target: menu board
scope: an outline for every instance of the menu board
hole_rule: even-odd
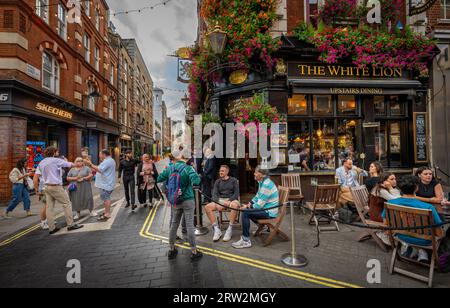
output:
[[[429,148],[428,137],[428,131],[427,112],[418,112],[414,114],[413,118],[414,124],[414,147],[415,163],[428,163],[429,161],[428,146]]]

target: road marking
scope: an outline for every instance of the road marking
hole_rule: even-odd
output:
[[[23,237],[36,230],[41,228],[40,222],[39,224],[29,227],[29,228],[14,235],[0,243],[0,247],[2,247],[8,245],[17,240]],[[64,216],[64,215],[65,214],[61,213],[55,217],[55,220],[60,218]],[[96,195],[95,197],[94,195],[94,201],[100,198],[100,195]],[[118,188],[120,185],[121,184],[116,184],[115,188]],[[74,232],[76,231],[72,231],[72,233]]]
[[[294,278],[315,284],[333,288],[361,288],[360,286],[328,278],[315,275],[300,271],[287,268],[273,264],[253,259],[248,258],[238,255],[206,247],[198,246],[198,247],[204,254],[216,257],[222,259],[250,266],[271,272]],[[153,224],[159,205],[149,213],[149,214],[140,233],[142,237],[163,242],[164,243],[168,243],[168,238],[156,234],[152,234],[150,230]],[[175,244],[179,247],[190,250],[190,246],[186,244]]]

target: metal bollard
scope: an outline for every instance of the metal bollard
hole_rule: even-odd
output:
[[[284,254],[281,261],[286,265],[292,267],[303,267],[307,266],[308,262],[307,258],[305,256],[297,254],[296,245],[295,229],[294,212],[294,202],[290,201],[291,216],[291,235],[292,249],[291,253]]]
[[[208,233],[208,228],[204,227],[203,224],[202,210],[201,203],[201,198],[200,191],[198,187],[195,187],[194,190],[195,201],[196,207],[196,216],[195,231],[195,235],[198,236],[202,236]]]

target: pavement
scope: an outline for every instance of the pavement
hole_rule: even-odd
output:
[[[275,239],[272,245],[265,248],[259,238],[253,239],[253,248],[245,250],[237,250],[231,247],[231,243],[212,243],[212,232],[197,238],[199,246],[206,256],[199,261],[191,263],[189,246],[180,243],[180,254],[174,262],[167,259],[167,242],[169,210],[161,201],[152,209],[141,207],[134,213],[124,208],[123,189],[119,186],[113,194],[113,218],[107,223],[99,223],[86,215],[81,221],[86,227],[74,233],[64,231],[52,236],[36,227],[39,217],[0,220],[0,229],[5,235],[0,238],[0,285],[12,288],[45,287],[106,287],[110,288],[123,287],[155,288],[159,287],[214,288],[317,288],[354,288],[361,287],[376,288],[380,287],[401,288],[405,287],[426,288],[426,284],[398,275],[389,275],[387,268],[391,255],[380,250],[373,241],[356,242],[359,230],[341,225],[341,232],[322,233],[320,247],[316,248],[317,234],[307,223],[309,217],[300,211],[295,211],[297,251],[306,256],[310,262],[307,267],[300,269],[288,268],[280,262],[281,256],[291,250],[291,243]],[[67,278],[70,268],[66,266],[70,260],[78,260],[81,265],[81,284],[69,284]],[[368,262],[372,260],[379,260],[381,280],[379,284],[367,283]],[[434,287],[447,289],[450,285],[450,275],[436,273]],[[291,230],[288,224],[290,216],[289,212],[281,228],[289,235]],[[241,232],[237,227],[232,240],[238,240]],[[33,209],[38,211],[39,205],[33,198]],[[59,217],[58,224],[63,225],[65,220]],[[100,201],[96,198],[96,204],[100,206]]]

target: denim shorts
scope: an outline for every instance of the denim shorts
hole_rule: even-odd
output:
[[[111,196],[113,192],[114,191],[109,191],[101,189],[100,190],[100,197],[102,201],[111,201]]]

